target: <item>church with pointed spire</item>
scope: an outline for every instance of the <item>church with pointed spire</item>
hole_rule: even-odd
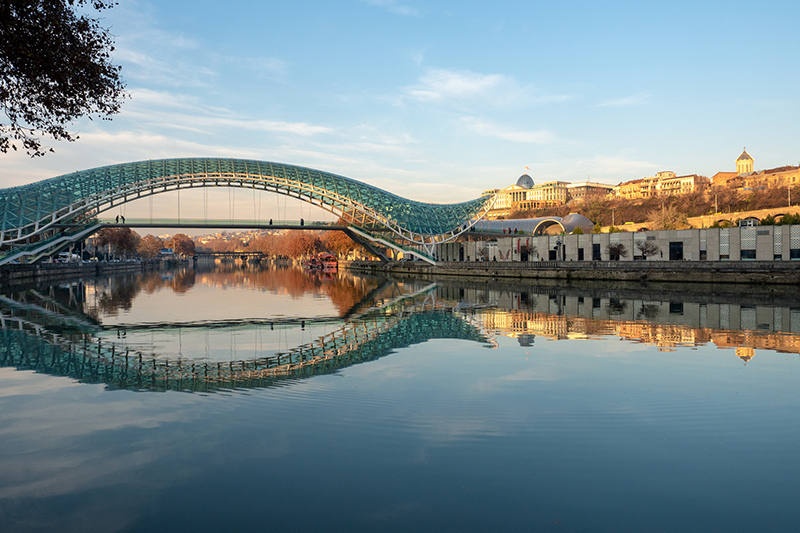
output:
[[[794,166],[790,165],[757,171],[754,168],[754,159],[745,148],[735,161],[736,171],[724,171],[716,173],[712,178],[712,186],[721,187],[750,191],[800,187],[800,166]]]
[[[745,147],[743,151],[736,161],[736,169],[737,175],[742,175],[752,173],[754,168],[754,160],[747,152]]]

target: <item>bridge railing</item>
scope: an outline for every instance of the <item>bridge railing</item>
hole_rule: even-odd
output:
[[[68,234],[66,231],[62,234],[56,235],[48,239],[25,245],[15,245],[6,250],[0,252],[0,266],[17,261],[35,262],[45,256],[51,255],[67,244],[76,242],[95,232],[103,226],[93,221],[92,223],[83,225],[75,225]]]

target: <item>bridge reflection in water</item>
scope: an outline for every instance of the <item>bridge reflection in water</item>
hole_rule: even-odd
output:
[[[87,294],[102,294],[105,310],[129,306],[136,289],[123,278],[114,278],[104,290],[79,284],[19,291],[0,300],[0,366],[69,377],[86,383],[102,383],[117,390],[210,392],[229,389],[272,387],[290,380],[331,373],[358,363],[374,360],[406,346],[435,339],[460,339],[497,347],[497,336],[516,338],[523,347],[533,347],[537,338],[579,340],[607,336],[654,345],[661,351],[712,343],[718,347],[731,349],[746,363],[760,350],[800,354],[800,299],[790,288],[778,294],[741,290],[683,293],[679,291],[627,285],[621,288],[499,285],[482,283],[442,282],[426,286],[395,281],[340,280],[325,290],[338,302],[339,315],[264,319],[242,318],[219,321],[102,325],[97,318],[97,302],[87,302]],[[159,331],[168,335],[203,328],[234,337],[239,332],[294,328],[316,336],[313,341],[304,341],[293,347],[265,349],[257,345],[246,359],[240,350],[228,350],[219,361],[199,353],[169,355],[145,344],[138,332]],[[248,273],[239,270],[229,273],[204,273],[168,278],[139,277],[138,284],[167,283],[178,294],[196,281],[214,286],[224,282],[272,287],[276,280],[273,273]],[[293,273],[282,272],[280,283],[295,279]],[[312,287],[304,276],[296,287]]]
[[[432,286],[416,294],[406,295],[349,321],[334,331],[287,351],[244,360],[212,362],[192,359],[168,359],[145,353],[97,336],[92,331],[73,331],[96,329],[88,321],[82,323],[69,316],[59,317],[44,309],[37,310],[32,305],[15,305],[7,299],[0,301],[0,336],[0,365],[73,378],[86,383],[103,383],[112,388],[145,391],[176,391],[209,392],[228,389],[269,387],[287,379],[304,378],[333,372],[351,365],[376,359],[400,348],[434,339],[460,339],[490,344],[491,339],[453,307],[435,300]]]

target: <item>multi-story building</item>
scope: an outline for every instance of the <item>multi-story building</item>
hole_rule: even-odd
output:
[[[560,181],[550,181],[536,185],[529,174],[522,174],[514,185],[501,189],[495,189],[484,192],[498,195],[493,208],[487,215],[487,219],[496,219],[507,218],[513,212],[563,205],[567,202],[569,182]]]
[[[705,190],[710,184],[710,180],[706,177],[695,174],[677,176],[673,171],[661,171],[652,176],[621,183],[614,188],[613,192],[616,197],[627,199],[642,199],[654,197],[676,195]]]
[[[611,185],[587,181],[586,182],[572,183],[567,186],[568,197],[569,201],[576,200],[581,200],[593,196],[605,196],[613,192],[614,187]]]

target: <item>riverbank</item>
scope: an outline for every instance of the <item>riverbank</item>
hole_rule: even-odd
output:
[[[137,272],[159,269],[159,262],[133,261],[121,262],[91,262],[69,263],[53,263],[6,265],[0,270],[0,286],[6,286],[53,281],[59,281],[76,280],[114,273]]]
[[[800,263],[769,261],[649,261],[548,261],[522,262],[441,262],[435,265],[414,261],[386,262],[368,261],[354,261],[341,265],[354,271],[377,274],[410,275],[418,279],[428,279],[454,277],[467,277],[504,280],[522,279],[533,280],[537,279],[636,282],[699,283],[735,283],[740,284],[795,285],[800,283]]]

